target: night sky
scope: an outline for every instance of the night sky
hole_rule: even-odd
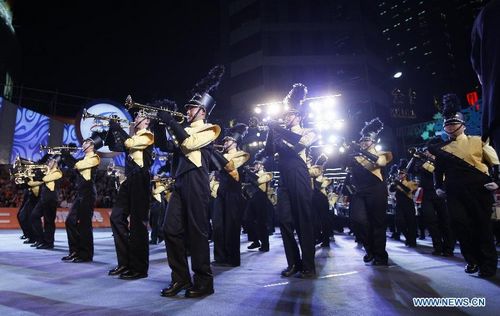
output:
[[[196,1],[192,0],[174,1],[70,1],[66,0],[50,1],[31,0],[14,2],[14,23],[20,48],[20,81],[25,86],[51,90],[94,98],[105,98],[121,101],[130,93],[137,101],[145,102],[158,98],[171,98],[182,104],[188,96],[188,90],[218,61],[219,33],[218,1]]]

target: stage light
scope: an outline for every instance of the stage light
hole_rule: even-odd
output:
[[[324,100],[324,105],[326,105],[328,107],[332,107],[336,105],[336,99],[332,98],[329,97]]]
[[[345,151],[345,147],[339,147],[339,151],[340,153],[344,153]]]
[[[258,114],[262,113],[262,109],[260,107],[256,107],[254,110],[255,113]]]
[[[276,115],[280,112],[280,108],[279,104],[275,103],[271,104],[270,104],[269,108],[268,106],[267,114],[272,116]]]
[[[262,136],[261,135],[260,132],[257,132],[256,135],[258,137]]]
[[[375,146],[375,148],[377,151],[381,151],[382,149],[382,145],[378,144]]]
[[[336,143],[337,141],[337,136],[335,135],[330,135],[328,139],[328,142],[331,143]]]
[[[402,77],[403,73],[399,71],[395,73],[394,72],[393,78],[398,79]]]
[[[318,142],[319,145],[323,145],[323,141],[320,139]]]
[[[314,114],[313,113],[309,113],[308,116],[310,118],[314,118]]]
[[[331,146],[326,146],[325,145],[324,150],[323,152],[328,155],[332,154],[333,152],[333,147]]]
[[[342,120],[338,120],[333,123],[333,128],[337,130],[341,130],[344,126],[344,121]]]

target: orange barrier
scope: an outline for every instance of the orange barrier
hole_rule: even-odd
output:
[[[16,229],[20,228],[17,220],[17,216],[18,208],[0,208],[0,229]],[[110,217],[111,209],[107,208],[95,208],[92,221],[94,228],[110,228]],[[56,218],[56,228],[65,228],[65,221],[69,212],[69,208],[58,208]]]

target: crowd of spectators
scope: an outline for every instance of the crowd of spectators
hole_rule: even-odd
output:
[[[13,180],[10,179],[8,165],[2,165],[0,168],[0,207],[18,207],[21,205],[23,196],[23,188],[15,184]],[[102,170],[98,170],[97,174],[96,183],[97,195],[95,207],[102,208],[111,208],[115,199],[117,192],[115,185],[115,178],[106,174],[106,171]],[[63,171],[64,176],[58,183],[58,189],[59,195],[58,197],[59,207],[70,208],[76,196],[75,179],[76,175],[70,171]]]

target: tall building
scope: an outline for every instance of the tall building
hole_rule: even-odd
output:
[[[442,94],[448,92],[454,92],[458,94],[465,100],[465,94],[473,89],[477,84],[470,65],[470,33],[473,20],[483,1],[476,0],[378,0],[377,7],[378,19],[385,42],[384,48],[388,65],[393,72],[400,71],[404,74],[395,86],[406,92],[410,90],[415,93],[414,107],[420,120],[429,119],[437,110],[433,100],[439,100]]]
[[[381,38],[375,23],[376,11],[370,0],[330,0],[308,1],[286,0],[221,0],[221,39],[222,53],[229,67],[228,78],[222,88],[226,104],[243,119],[248,118],[255,104],[282,100],[294,82],[301,82],[307,85],[311,96],[317,96],[340,93],[343,107],[356,123],[377,115],[383,116],[389,113],[388,105],[389,97],[382,87],[388,74],[380,47]]]

